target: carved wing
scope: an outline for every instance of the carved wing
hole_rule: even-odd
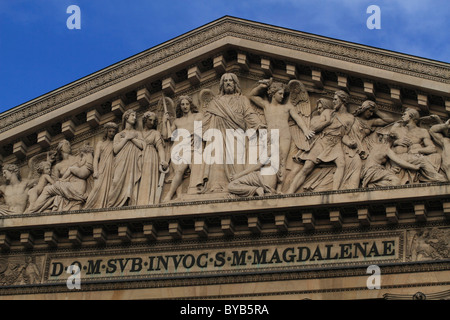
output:
[[[199,112],[201,112],[203,113],[205,109],[208,105],[210,101],[214,99],[215,96],[211,89],[204,89],[200,91],[199,96]]]
[[[289,99],[288,101],[294,106],[295,106],[299,113],[304,116],[308,118],[311,114],[311,105],[309,95],[304,85],[301,81],[293,79],[288,83]]]
[[[426,129],[430,129],[433,125],[440,124],[444,123],[439,116],[435,115],[431,115],[429,116],[425,116],[420,118],[418,122],[418,126],[419,126]]]
[[[309,95],[303,83],[300,81],[294,79],[288,83],[287,90],[289,94],[287,103],[293,105],[297,111],[303,119],[308,128],[310,124],[310,117],[312,112],[310,100]],[[290,118],[289,123],[292,139],[297,149],[302,150],[310,150],[309,142],[307,141],[303,131],[296,125],[295,121]]]
[[[175,104],[173,100],[170,98],[165,96],[159,100],[158,103],[157,108],[157,112],[162,114],[166,111],[170,114],[171,118],[172,116],[174,117],[176,116],[175,109]],[[164,101],[163,99],[164,97]]]
[[[173,100],[171,98],[163,96],[158,102],[156,112],[158,119],[158,128],[161,133],[162,120],[161,122],[161,120],[163,116],[166,111],[169,113],[169,120],[171,123],[175,120],[176,116],[175,104]]]
[[[53,161],[50,158],[51,154],[55,152],[54,151],[50,151],[48,152],[44,152],[36,155],[30,158],[28,162],[29,173],[28,176],[29,179],[34,179],[39,178],[39,175],[37,171],[37,166],[40,162],[45,161],[49,161],[52,163],[52,167],[54,165]]]

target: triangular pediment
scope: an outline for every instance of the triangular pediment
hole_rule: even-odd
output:
[[[0,297],[26,297],[102,299],[221,298],[336,298],[345,299],[380,298],[369,279],[378,281],[382,267],[384,299],[447,299],[449,266],[450,168],[449,158],[450,64],[232,17],[226,16],[0,114],[0,165],[4,176],[0,178]],[[181,146],[192,152],[185,163],[175,163],[175,148]],[[274,157],[262,154],[268,147],[282,158],[276,172],[262,173],[274,167]],[[215,149],[217,141],[227,151],[236,145],[230,158]],[[206,161],[211,159],[245,159],[246,163]],[[259,157],[255,167],[247,160],[257,153]],[[76,287],[76,274],[81,276],[82,286]]]
[[[248,97],[259,80],[270,79],[287,84],[293,80],[300,80],[310,97],[308,116],[314,111],[318,100],[323,97],[331,101],[337,89],[349,93],[348,110],[351,114],[367,100],[375,101],[379,109],[398,120],[406,107],[418,110],[422,116],[434,115],[443,121],[450,109],[450,68],[449,64],[334,39],[246,20],[226,16],[85,77],[1,114],[0,151],[4,163],[18,163],[23,175],[29,175],[29,164],[53,149],[64,139],[69,140],[75,153],[86,144],[97,145],[104,135],[104,124],[114,122],[120,127],[123,113],[131,109],[136,111],[140,119],[145,111],[155,111],[162,117],[161,99],[163,95],[175,101],[181,96],[191,96],[195,105],[201,106],[201,91],[207,89],[214,93],[219,92],[219,80],[224,73],[235,73],[240,80],[243,94]],[[330,190],[331,181],[326,188],[307,190],[317,192]],[[264,113],[257,111],[263,122]],[[190,197],[183,201],[189,203]]]

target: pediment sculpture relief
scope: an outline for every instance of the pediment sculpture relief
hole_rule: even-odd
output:
[[[104,125],[104,138],[93,147],[85,144],[74,156],[69,140],[61,141],[56,151],[42,154],[29,160],[29,178],[22,180],[17,165],[3,165],[3,183],[0,187],[0,215],[148,205],[198,199],[207,200],[211,195],[235,198],[316,191],[382,187],[428,182],[447,182],[450,178],[449,150],[450,140],[448,136],[450,121],[443,122],[437,115],[421,117],[416,109],[406,108],[401,118],[380,109],[374,101],[367,100],[350,112],[348,92],[337,90],[332,99],[317,94],[312,98],[301,81],[295,79],[283,84],[268,78],[253,82],[253,87],[243,92],[239,79],[234,73],[225,73],[220,80],[218,92],[203,88],[195,99],[185,94],[175,100],[162,96],[155,112],[149,110],[141,116],[131,108],[123,114],[121,126],[111,122]]]

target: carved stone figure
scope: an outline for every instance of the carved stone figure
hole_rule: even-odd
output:
[[[355,138],[357,144],[357,148],[353,150],[360,155],[362,159],[366,159],[374,142],[376,142],[376,138],[373,134],[376,128],[385,126],[396,121],[389,114],[378,109],[376,103],[368,99],[367,101],[363,102],[361,106],[356,109],[353,113],[355,117],[355,121],[351,131]]]
[[[316,110],[311,114],[310,125],[310,130],[319,133],[331,123],[331,119],[334,112],[334,106],[332,101],[321,97],[316,103]],[[318,134],[308,140],[309,144],[307,148],[300,149],[295,142],[295,152],[292,157],[294,161],[289,171],[285,181],[287,186],[292,181],[292,177],[296,176],[302,168],[302,165],[298,163],[298,155],[302,154],[310,150],[310,149],[314,144],[316,140],[320,138],[321,134]],[[303,185],[303,188],[312,190],[323,182],[332,172],[333,168],[327,167],[325,168],[320,168],[316,174],[310,174]],[[294,127],[291,126],[291,133]],[[292,146],[291,151],[292,153]]]
[[[189,132],[191,145],[189,146],[193,152],[198,152],[202,150],[199,146],[195,147],[194,143],[201,143],[203,137],[196,137],[194,130],[194,122],[197,121],[201,122],[203,119],[203,114],[199,112],[197,107],[190,96],[180,96],[176,105],[176,118],[170,126],[170,132],[166,134],[175,141],[171,149],[172,151],[183,141],[178,138],[179,130],[186,130]],[[194,155],[192,152],[190,163],[180,162],[179,164],[172,161],[171,166],[173,173],[170,189],[166,195],[164,201],[170,201],[176,193],[180,197],[180,192],[179,188],[189,170],[190,181],[188,191],[188,193],[198,193],[195,191],[202,191],[197,189],[197,186],[202,185],[203,181],[201,168],[202,168],[201,164],[196,164],[194,160]],[[163,122],[166,122],[169,117],[169,113],[164,113]],[[163,135],[165,134],[166,128],[164,125],[163,130]]]
[[[41,167],[43,162],[47,162],[46,163],[50,164],[51,174],[51,175],[54,180],[53,170],[55,165],[57,161],[59,151],[55,150],[54,150],[46,152],[40,153],[32,157],[28,160],[28,179],[32,180],[34,179],[38,180],[41,175],[38,171],[43,168]]]
[[[42,256],[39,260],[33,256],[27,256],[25,257],[12,257],[8,259],[0,258],[0,285],[4,286],[17,285],[28,285],[37,284],[41,283],[42,272],[40,266],[42,266]]]
[[[142,120],[144,128],[142,135],[144,143],[143,155],[142,174],[139,186],[139,190],[137,196],[137,205],[150,205],[159,202],[159,199],[156,199],[156,195],[159,179],[159,173],[167,169],[168,165],[165,158],[164,141],[160,133],[157,129],[158,123],[157,115],[154,113],[149,111],[144,114]]]
[[[241,90],[239,81],[236,75],[232,73],[225,73],[220,80],[219,95],[212,98],[206,105],[204,109],[203,130],[207,132],[210,129],[215,129],[222,134],[223,141],[226,151],[223,153],[224,157],[223,161],[219,161],[212,164],[212,161],[206,161],[204,168],[202,186],[205,187],[204,192],[227,192],[227,188],[231,176],[245,169],[244,164],[239,164],[238,161],[232,161],[232,163],[227,163],[225,156],[227,153],[235,155],[235,160],[241,156],[235,152],[231,152],[232,145],[225,142],[227,128],[235,130],[240,129],[244,130],[265,128],[265,126],[258,117],[254,110],[250,105],[248,98],[241,94]],[[205,147],[206,150],[212,142],[208,141]],[[238,146],[235,150],[239,150]]]
[[[426,229],[408,232],[407,255],[407,261],[416,261],[435,260],[448,259],[450,256],[450,245],[449,241],[450,237],[450,232],[448,229],[430,228],[426,228]]]
[[[347,112],[346,103],[349,95],[342,91],[337,91],[333,99],[334,109],[329,120],[324,120],[323,128],[318,138],[313,143],[309,152],[300,152],[297,156],[298,161],[306,161],[300,172],[296,174],[288,190],[288,193],[295,193],[303,184],[316,165],[322,162],[333,162],[337,165],[333,180],[333,190],[339,190],[344,175],[345,161],[342,144],[344,144],[350,147],[356,148],[356,142],[351,140],[347,135],[350,131],[354,118],[351,114]]]
[[[230,177],[231,181],[228,186],[228,190],[230,194],[242,197],[263,196],[267,194],[276,194],[278,193],[276,189],[278,181],[278,174],[269,174],[267,173],[277,172],[278,168],[269,168],[274,164],[270,161],[271,151],[270,145],[266,153],[268,158],[258,158],[257,164],[251,165],[242,171]],[[263,172],[264,168],[270,169],[267,172]],[[274,142],[271,140],[270,144]]]
[[[441,182],[446,181],[446,177],[439,173],[436,167],[440,165],[441,159],[433,142],[429,133],[426,129],[418,127],[417,124],[420,118],[418,111],[414,109],[407,108],[402,116],[402,120],[394,124],[391,129],[390,134],[394,138],[393,149],[399,157],[408,162],[420,166],[419,175],[408,173],[408,176],[404,179],[403,183],[430,182]]]
[[[358,108],[353,113],[355,120],[348,135],[352,141],[356,142],[356,147],[350,147],[344,143],[343,148],[346,160],[346,166],[343,181],[341,188],[352,189],[359,188],[361,171],[363,165],[362,160],[367,158],[368,155],[373,144],[373,134],[376,128],[379,127],[384,126],[395,121],[392,117],[383,112],[379,111],[374,101],[367,100]]]
[[[333,102],[324,98],[319,98],[316,104],[316,111],[315,115],[311,118],[310,125],[310,129],[315,132],[320,132],[327,126],[331,123],[331,119],[334,113],[334,107]],[[316,135],[313,140],[318,137]]]
[[[32,256],[29,256],[25,257],[25,263],[22,268],[22,274],[23,282],[26,284],[37,284],[41,282],[41,272],[37,265],[36,264],[33,257]]]
[[[436,114],[420,118],[418,110],[407,108],[397,123],[390,114],[379,110],[375,101],[366,100],[351,114],[347,111],[349,96],[345,91],[336,91],[332,100],[317,97],[316,113],[312,114],[308,90],[299,80],[291,80],[287,85],[269,79],[259,80],[247,97],[242,94],[239,80],[234,73],[226,73],[221,78],[217,97],[208,89],[200,90],[198,108],[191,96],[180,96],[176,106],[170,98],[163,97],[164,111],[159,105],[156,113],[150,112],[144,113],[142,131],[138,124],[136,111],[127,110],[122,117],[122,131],[118,132],[119,126],[111,122],[105,125],[105,136],[96,146],[94,154],[89,146],[82,147],[77,155],[72,154],[70,142],[62,139],[54,152],[41,153],[29,159],[29,179],[22,180],[17,166],[4,164],[2,185],[0,185],[0,215],[40,212],[159,204],[164,181],[170,182],[163,201],[196,199],[195,195],[217,193],[204,198],[225,197],[228,193],[241,197],[261,196],[266,194],[293,193],[309,190],[338,190],[363,187],[397,186],[410,183],[450,181],[450,119],[443,123]],[[229,140],[228,132],[252,132],[253,138],[262,133],[266,128],[269,137],[273,129],[279,133],[279,141],[270,141],[270,145],[279,147],[280,167],[276,169],[268,158],[255,164],[249,163],[250,135],[244,143],[235,136]],[[190,161],[180,163],[169,160],[173,150],[181,145],[187,132],[187,137]],[[223,154],[212,148],[218,139],[223,148]],[[276,174],[262,174],[262,170],[275,168]],[[170,112],[166,109],[165,101],[171,101]],[[165,148],[170,137],[174,143]],[[194,158],[201,158],[202,164],[197,164]],[[234,154],[231,163],[227,154]],[[430,121],[426,129],[424,118]],[[89,181],[95,182],[91,191]],[[207,162],[211,157],[219,161]],[[202,131],[196,127],[200,122]],[[208,148],[215,153],[205,152]],[[169,179],[164,179],[169,172]]]
[[[60,179],[63,175],[67,169],[70,166],[77,161],[77,157],[72,154],[72,150],[71,145],[69,141],[64,139],[59,142],[56,148],[57,156],[56,164],[52,167],[52,177],[56,180]]]
[[[137,116],[135,111],[131,110],[127,110],[122,117],[122,126],[123,130],[115,136],[113,144],[113,150],[115,155],[113,179],[108,198],[108,207],[119,207],[136,205],[137,201],[137,194],[142,172],[142,151],[145,145],[141,132],[137,130]]]
[[[105,133],[102,141],[98,142],[95,149],[93,163],[93,171],[94,185],[86,201],[85,208],[90,208],[95,209],[102,208],[106,208],[108,204],[108,196],[113,178],[114,159],[113,146],[113,140],[118,131],[118,125],[112,122],[110,122],[104,125]]]
[[[38,181],[33,192],[35,194],[31,196],[30,205],[26,212],[30,212],[30,208],[33,208],[36,200],[42,193],[44,187],[53,184],[56,180],[60,180],[66,169],[76,161],[76,157],[72,155],[72,152],[70,142],[64,139],[58,143],[56,150],[39,154],[31,158],[28,163],[29,171],[29,178]],[[50,164],[51,175],[49,177],[45,175],[48,171],[48,164]]]
[[[34,204],[27,209],[27,212],[41,212],[49,210],[54,211],[62,211],[79,210],[84,204],[87,198],[87,181],[93,170],[93,148],[87,144],[81,147],[77,156],[71,155],[71,147],[69,141],[63,140],[60,144],[58,148],[63,160],[55,165],[54,172],[57,178],[54,184],[45,186],[42,192]]]
[[[394,171],[386,167],[386,161],[392,161],[400,167],[405,169],[416,170],[416,171],[420,169],[419,165],[410,164],[399,157],[391,148],[391,138],[387,135],[382,135],[379,142],[373,143],[370,154],[369,154],[361,172],[362,186],[363,188],[368,187],[397,186],[401,184],[401,180],[397,176]]]
[[[279,133],[279,147],[280,165],[279,176],[281,177],[278,190],[280,190],[282,182],[285,176],[286,164],[291,145],[292,137],[288,120],[292,118],[304,134],[305,139],[310,139],[315,135],[314,131],[309,130],[305,122],[291,101],[287,103],[284,102],[285,96],[285,85],[278,82],[273,82],[270,80],[263,80],[258,82],[258,86],[255,87],[250,94],[250,99],[255,105],[264,110],[264,114],[266,121],[268,130],[276,129]],[[267,93],[268,99],[263,97]]]
[[[28,191],[29,201],[29,206],[32,207],[34,206],[35,202],[42,192],[45,186],[54,184],[55,180],[51,177],[51,165],[52,165],[50,161],[41,161],[37,166],[37,171],[40,176],[38,180],[37,185]]]
[[[450,119],[443,124],[439,124],[433,125],[430,129],[430,133],[435,142],[442,148],[442,158],[441,167],[445,173],[450,182],[450,139],[448,136],[448,132],[450,128]]]
[[[260,163],[252,166],[237,174],[236,177],[231,177],[232,180],[229,184],[228,189],[230,193],[242,197],[251,197],[255,195],[260,196],[267,194],[275,194],[277,193],[273,185],[271,186],[268,181],[265,181],[265,176],[260,174]]]
[[[7,185],[0,185],[0,194],[3,198],[5,203],[4,205],[0,205],[0,215],[5,215],[20,214],[24,212],[27,206],[28,202],[28,195],[27,193],[33,185],[32,181],[24,180],[23,182],[21,179],[20,172],[18,166],[14,164],[7,164],[3,166],[3,175],[6,181]]]

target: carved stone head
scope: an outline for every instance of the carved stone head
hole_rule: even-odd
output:
[[[324,98],[321,98],[317,101],[316,106],[317,111],[320,115],[325,109],[330,109],[330,110],[334,109],[334,107],[332,101],[329,100]]]
[[[137,121],[136,120],[136,112],[133,110],[126,110],[122,117],[122,129],[124,129],[126,128],[126,124],[129,123],[134,127],[132,128],[136,128]]]
[[[158,124],[158,119],[156,113],[149,111],[148,111],[144,113],[142,120],[143,125],[145,129],[156,129]],[[150,127],[147,126],[149,125]]]
[[[5,164],[3,167],[3,175],[5,179],[9,182],[11,180],[11,176],[14,175],[20,180],[21,179],[20,175],[20,171],[18,166],[14,164]]]
[[[278,103],[282,103],[283,98],[284,100],[285,87],[286,87],[283,83],[277,82],[273,82],[269,87],[267,91],[270,101],[271,100],[275,97]]]
[[[103,138],[104,141],[108,139],[112,140],[114,137],[116,133],[117,135],[118,129],[119,129],[117,124],[113,122],[109,122],[104,125],[105,133],[105,134]]]
[[[36,171],[40,174],[50,174],[51,172],[51,162],[49,161],[41,161],[36,167]]]
[[[59,153],[67,153],[67,154],[71,153],[71,145],[69,141],[65,139],[62,139],[58,144],[56,148],[56,151]]]
[[[376,109],[377,107],[375,102],[370,100],[367,100],[363,102],[361,106],[356,109],[353,113],[354,116],[357,116],[366,118],[370,118],[376,111]]]
[[[333,101],[335,108],[339,107],[342,105],[346,106],[348,104],[349,96],[345,91],[339,90],[337,92],[336,90]]]
[[[223,74],[220,80],[219,86],[219,90],[220,94],[224,95],[225,94],[233,94],[237,93],[239,94],[241,93],[241,89],[239,81],[237,77],[234,73],[227,73]]]
[[[411,120],[415,123],[417,123],[419,121],[420,117],[420,115],[418,111],[412,108],[407,108],[404,112],[402,116],[402,120],[405,122],[409,122]]]
[[[197,105],[194,104],[193,100],[190,96],[186,95],[183,95],[179,97],[176,104],[176,116],[177,118],[182,117],[185,111],[182,110],[187,107],[186,104],[187,103],[189,104],[190,110],[193,113],[198,113],[198,109]],[[182,105],[183,103],[183,107]]]

